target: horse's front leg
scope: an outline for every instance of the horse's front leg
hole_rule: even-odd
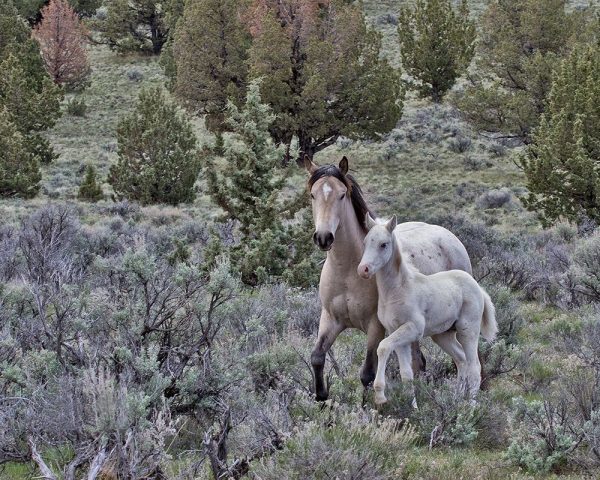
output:
[[[367,350],[365,360],[361,370],[360,378],[364,388],[363,393],[363,407],[366,403],[367,393],[369,385],[374,381],[376,374],[378,361],[377,356],[377,347],[381,341],[385,336],[385,330],[383,326],[379,321],[377,317],[373,317],[367,329]]]
[[[314,374],[314,383],[316,398],[320,402],[328,399],[328,391],[324,379],[324,368],[326,355],[339,334],[346,328],[334,319],[323,309],[321,313],[317,340],[311,356],[311,362]]]

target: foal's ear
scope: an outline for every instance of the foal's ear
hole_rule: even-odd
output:
[[[367,212],[365,218],[365,225],[367,229],[368,230],[369,230],[378,223],[371,217],[371,216],[369,212]]]
[[[343,175],[346,175],[348,172],[348,160],[346,156],[344,156],[339,163],[339,165],[338,166]]]
[[[304,166],[307,171],[311,175],[320,167],[312,161],[308,155],[304,155]]]
[[[391,219],[387,222],[386,226],[387,230],[391,233],[396,228],[397,224],[397,219],[396,215],[393,215]]]

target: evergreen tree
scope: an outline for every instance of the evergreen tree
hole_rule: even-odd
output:
[[[83,85],[89,76],[90,68],[86,49],[87,33],[78,16],[66,0],[52,0],[42,10],[42,19],[35,28],[33,34],[35,39],[40,43],[41,53],[48,72],[56,83],[73,88]]]
[[[541,119],[540,125],[533,135],[533,141],[523,159],[523,166],[527,176],[529,193],[525,201],[527,207],[540,212],[543,222],[547,225],[562,217],[576,222],[586,217],[593,219],[596,223],[600,222],[600,46],[578,47],[566,60],[564,60],[554,76],[546,110]]]
[[[41,179],[41,175],[37,158],[27,150],[23,137],[15,125],[11,120],[11,116],[5,108],[0,108],[0,196],[5,197],[18,196],[28,198],[35,196],[39,190],[39,183]]]
[[[457,78],[466,71],[474,55],[476,32],[474,23],[469,18],[469,12],[466,0],[462,0],[459,9],[455,11],[450,0],[418,0],[413,8],[403,7],[400,12],[398,30],[403,67],[414,79],[413,83],[421,97],[429,97],[435,102],[440,102],[445,94],[454,84]]]
[[[49,0],[19,0],[15,2],[20,15],[27,19],[31,25],[37,24],[41,17],[41,9],[49,3]],[[68,0],[69,4],[82,16],[92,16],[101,5],[102,7],[102,0]]]
[[[175,205],[193,201],[195,195],[194,186],[200,168],[199,155],[196,146],[197,141],[191,125],[174,103],[168,101],[160,87],[142,91],[134,111],[120,122],[117,130],[118,140],[118,162],[111,167],[108,181],[112,185],[117,197],[136,200],[144,204],[155,203],[167,203]]]
[[[473,77],[474,82],[457,101],[458,106],[472,123],[480,130],[497,133],[529,143],[534,129],[537,125],[545,107],[545,100],[551,85],[553,68],[586,30],[582,14],[565,12],[565,0],[496,0],[488,7],[481,20],[481,34],[478,46],[478,75]]]
[[[283,150],[281,146],[276,146],[270,136],[269,128],[275,118],[269,106],[262,104],[258,82],[252,82],[249,86],[245,104],[241,110],[230,101],[228,105],[226,119],[228,126],[232,133],[224,135],[224,158],[212,158],[206,169],[209,191],[213,199],[225,211],[227,218],[238,221],[240,234],[239,242],[231,252],[232,259],[240,268],[245,283],[254,284],[282,275],[288,262],[290,238],[282,222],[289,205],[282,204],[280,198],[286,174],[280,167]]]
[[[159,54],[168,37],[169,30],[165,20],[168,2],[164,0],[108,0],[107,4],[108,12],[106,20],[100,27],[109,45],[120,51],[145,51],[155,54]]]
[[[249,38],[245,28],[240,22],[240,2],[236,0],[200,0],[193,2],[187,2],[174,38],[172,63],[164,62],[167,74],[173,78],[174,93],[189,110],[199,115],[206,115],[206,125],[212,131],[218,132],[224,128],[223,120],[228,98],[238,104],[243,101],[244,89],[247,72],[247,49],[249,45]]]
[[[85,177],[80,185],[78,193],[78,199],[91,202],[96,202],[104,198],[103,192],[101,186],[97,184],[96,177],[96,170],[92,164],[86,166],[85,173]]]
[[[48,141],[41,136],[41,132],[53,126],[60,114],[60,102],[62,95],[60,90],[52,81],[45,72],[41,73],[35,67],[34,74],[29,75],[28,71],[32,66],[27,57],[19,58],[11,53],[0,63],[0,108],[5,108],[21,134],[29,152],[37,157],[44,163],[48,163],[56,157]]]
[[[29,152],[44,163],[50,162],[55,156],[48,141],[41,136],[40,132],[53,126],[60,113],[61,90],[53,84],[45,70],[37,42],[31,38],[31,30],[18,13],[11,0],[0,0],[0,108],[6,108],[13,122],[17,127]]]
[[[261,91],[263,100],[271,106],[277,117],[270,131],[277,143],[282,143],[289,148],[294,136],[298,139],[301,156],[305,154],[310,156],[334,143],[341,136],[357,139],[373,138],[394,128],[401,115],[403,94],[399,75],[381,55],[381,37],[376,31],[367,29],[361,6],[338,0],[254,0],[249,27],[254,40],[249,54],[252,78],[262,78]]]

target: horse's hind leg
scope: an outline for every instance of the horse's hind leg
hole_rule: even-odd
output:
[[[316,399],[321,402],[328,398],[328,391],[325,383],[323,374],[326,355],[339,334],[345,329],[345,326],[336,321],[324,310],[322,309],[317,340],[311,356],[311,362],[313,369],[314,375]]]

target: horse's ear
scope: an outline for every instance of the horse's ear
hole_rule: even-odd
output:
[[[371,230],[371,229],[375,224],[376,226],[376,221],[372,218],[369,212],[367,212],[365,218],[365,225],[367,229],[367,230]]]
[[[348,160],[346,156],[344,156],[339,163],[339,165],[338,166],[343,175],[346,175],[348,172],[348,168],[349,168],[348,164]]]
[[[387,222],[386,226],[387,230],[391,233],[396,228],[397,224],[397,219],[396,215],[393,215],[391,219]]]
[[[311,175],[318,169],[318,165],[313,162],[308,155],[304,155],[304,166],[307,171]]]

